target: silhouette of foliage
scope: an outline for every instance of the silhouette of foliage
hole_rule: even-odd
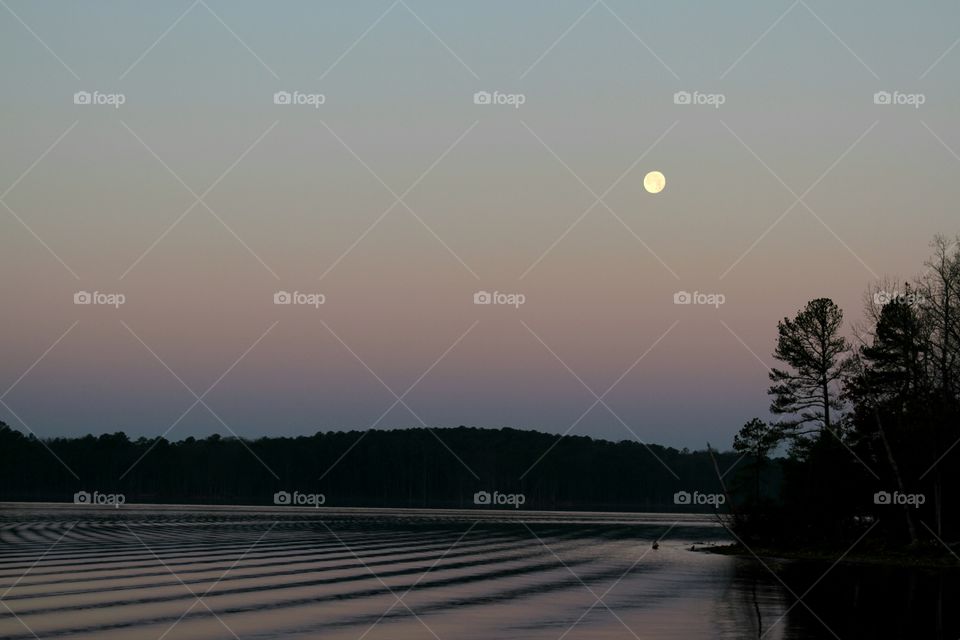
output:
[[[867,327],[860,327],[856,349],[842,336],[842,311],[828,298],[813,299],[795,318],[782,320],[774,356],[790,368],[771,373],[772,412],[782,417],[776,438],[780,444],[793,443],[788,458],[780,461],[784,482],[773,504],[762,505],[756,497],[750,501],[744,483],[736,485],[739,501],[747,506],[736,515],[735,526],[746,540],[772,547],[834,546],[844,550],[869,530],[869,544],[885,549],[905,546],[950,554],[960,538],[960,513],[955,507],[960,484],[957,460],[960,451],[960,252],[956,243],[939,236],[932,243],[934,254],[922,276],[893,292],[875,288],[866,295]],[[754,459],[762,460],[767,437],[774,433],[754,419],[734,439],[735,450],[749,452],[755,446]]]
[[[132,441],[123,433],[39,441],[0,423],[0,499],[69,501],[78,490],[124,493],[128,503],[273,504],[273,493],[280,490],[323,493],[329,506],[472,507],[474,493],[481,490],[525,494],[527,509],[665,510],[675,508],[672,495],[679,490],[709,492],[720,491],[709,454],[628,441],[612,442],[580,436],[560,436],[527,430],[466,428],[326,432],[310,436],[267,438],[245,441],[213,435],[205,439],[187,438],[178,442],[142,438]],[[738,456],[731,452],[719,455],[724,468],[734,465]],[[58,463],[51,451],[66,464]]]

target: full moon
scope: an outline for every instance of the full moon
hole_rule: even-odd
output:
[[[650,193],[658,193],[664,189],[665,185],[665,176],[659,171],[651,171],[645,175],[643,182],[644,188]]]

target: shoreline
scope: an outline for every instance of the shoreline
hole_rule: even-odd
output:
[[[911,552],[904,550],[893,550],[882,552],[843,555],[843,550],[832,551],[811,549],[781,549],[766,547],[758,547],[751,550],[738,543],[720,545],[705,545],[694,550],[699,552],[753,559],[770,560],[779,562],[788,561],[809,561],[826,562],[849,565],[864,565],[900,568],[916,568],[946,570],[960,570],[960,560],[945,549],[938,555]]]

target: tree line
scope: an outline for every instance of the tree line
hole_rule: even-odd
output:
[[[308,436],[242,440],[214,435],[204,439],[188,438],[175,442],[164,439],[130,439],[122,433],[39,440],[0,423],[0,500],[70,501],[77,491],[124,494],[127,503],[272,504],[275,492],[323,493],[326,506],[360,506],[454,508],[472,507],[475,492],[524,493],[523,508],[571,510],[690,510],[673,502],[676,491],[720,492],[714,464],[708,451],[690,451],[629,441],[613,442],[581,436],[563,436],[519,429],[454,428],[324,432]],[[713,456],[725,470],[736,462],[738,454],[727,452]]]
[[[960,485],[957,461],[960,454],[960,255],[957,242],[938,235],[932,243],[932,254],[920,275],[905,283],[887,279],[872,285],[864,296],[864,321],[850,328],[846,338],[842,310],[829,298],[812,299],[794,317],[781,320],[773,356],[777,363],[769,372],[770,422],[751,418],[733,439],[734,449],[749,457],[728,491],[735,496],[734,530],[747,541],[774,547],[829,545],[846,548],[869,531],[869,545],[903,548],[955,546],[960,537],[960,511],[955,507]],[[774,469],[783,479],[775,495],[764,494],[765,476]],[[786,456],[773,460],[772,453],[783,451]]]

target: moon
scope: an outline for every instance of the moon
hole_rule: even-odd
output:
[[[665,176],[659,171],[651,171],[644,176],[643,185],[647,192],[654,194],[658,193],[664,189],[665,185]]]

